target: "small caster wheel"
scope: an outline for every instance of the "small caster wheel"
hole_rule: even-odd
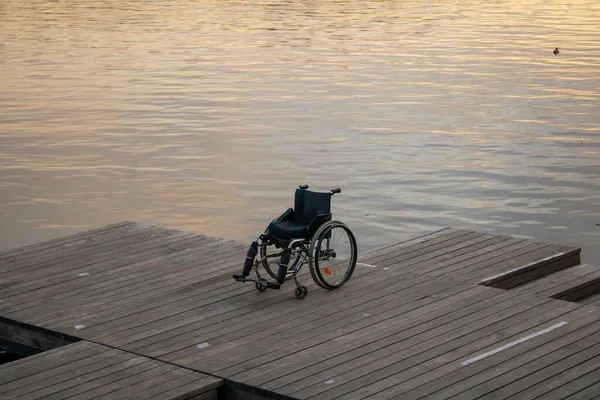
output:
[[[260,292],[264,292],[267,288],[267,286],[262,284],[258,282],[256,282],[255,286],[258,291]]]
[[[297,299],[304,299],[306,296],[308,292],[307,288],[303,286],[299,286],[301,287],[297,287],[295,291],[295,295]]]

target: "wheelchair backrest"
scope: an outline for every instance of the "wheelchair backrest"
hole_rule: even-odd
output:
[[[300,188],[298,188],[295,193],[294,212],[294,220],[302,222],[306,224],[310,223],[317,215],[324,214],[331,214],[330,206],[332,193],[328,192],[323,193],[319,192],[315,192]]]

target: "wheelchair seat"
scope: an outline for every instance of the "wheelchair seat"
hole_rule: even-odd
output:
[[[276,219],[268,226],[267,231],[276,238],[287,240],[302,238],[309,240],[319,227],[324,223],[331,220],[331,192],[315,192],[307,190],[303,188],[298,188],[295,193],[293,209],[289,209]]]
[[[281,239],[289,240],[295,238],[302,238],[306,237],[306,233],[309,225],[302,222],[303,221],[286,220],[284,221],[275,221],[270,224],[268,228],[269,232],[274,236]]]

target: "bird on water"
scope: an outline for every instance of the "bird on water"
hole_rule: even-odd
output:
[[[554,48],[556,49],[552,52],[556,55],[560,53],[558,52],[560,52],[558,48]]]

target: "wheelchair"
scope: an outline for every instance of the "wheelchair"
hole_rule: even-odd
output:
[[[357,261],[357,246],[355,238],[350,229],[342,222],[333,220],[330,208],[331,198],[335,193],[341,193],[341,189],[337,188],[327,192],[308,191],[308,185],[302,185],[296,189],[294,199],[294,208],[290,208],[269,224],[264,233],[251,243],[246,256],[241,275],[232,275],[237,282],[254,282],[257,290],[263,292],[268,289],[280,289],[286,280],[293,279],[296,285],[295,296],[299,299],[304,299],[308,292],[307,288],[299,283],[298,274],[304,265],[308,264],[311,276],[317,285],[324,289],[331,290],[341,287],[352,277]],[[270,281],[261,277],[259,270],[261,266],[274,281]],[[252,269],[256,272],[256,279],[248,278]]]

